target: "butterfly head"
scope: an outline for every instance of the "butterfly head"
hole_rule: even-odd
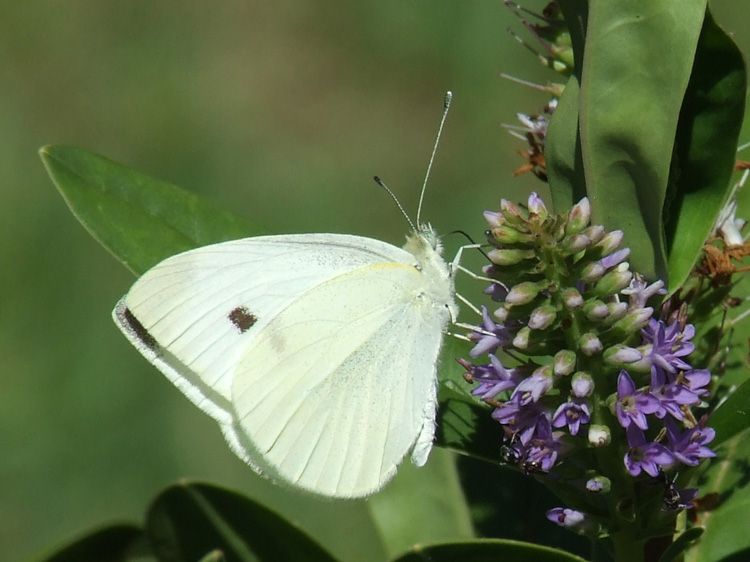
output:
[[[443,252],[443,246],[440,238],[435,229],[429,224],[421,224],[418,229],[415,229],[413,233],[407,236],[407,241],[403,248],[407,251],[416,256],[420,256],[429,253],[433,253],[441,256]]]

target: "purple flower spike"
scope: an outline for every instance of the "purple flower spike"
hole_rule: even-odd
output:
[[[648,429],[648,424],[645,415],[657,412],[660,408],[660,403],[654,396],[645,393],[641,391],[637,391],[634,383],[627,371],[623,370],[619,373],[617,388],[617,400],[615,405],[616,413],[619,422],[622,427],[629,428],[632,422],[638,427],[643,430]]]
[[[653,477],[659,476],[659,465],[668,465],[672,463],[675,457],[665,446],[655,442],[647,442],[644,433],[634,425],[631,425],[626,428],[627,433],[628,443],[630,448],[625,456],[624,461],[627,470],[633,477],[637,476],[643,471]]]
[[[698,425],[681,434],[676,424],[670,419],[665,419],[665,424],[667,431],[667,435],[671,450],[674,454],[675,458],[685,465],[692,466],[697,466],[702,458],[715,457],[717,454],[705,445],[713,440],[715,436],[715,431],[709,427],[704,427],[707,419],[704,415]]]
[[[571,435],[577,435],[581,424],[587,424],[590,420],[590,412],[587,403],[581,400],[577,400],[561,404],[552,416],[552,426],[558,428],[563,427],[567,425]]]

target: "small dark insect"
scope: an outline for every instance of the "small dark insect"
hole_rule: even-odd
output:
[[[232,323],[238,329],[241,334],[248,330],[257,322],[258,318],[253,314],[245,306],[241,306],[234,309],[229,313],[228,318]]]

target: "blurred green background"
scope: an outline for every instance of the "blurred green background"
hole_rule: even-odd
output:
[[[499,71],[541,83],[555,78],[505,31],[510,25],[533,42],[500,0],[466,1],[405,0],[252,2],[27,0],[0,4],[0,357],[0,560],[21,560],[97,525],[117,520],[138,520],[152,494],[181,477],[198,478],[233,487],[277,506],[342,558],[349,559],[364,546],[348,544],[342,519],[356,529],[367,516],[359,503],[303,500],[258,478],[226,449],[216,424],[198,411],[128,344],[110,320],[110,310],[134,280],[73,218],[45,173],[36,151],[44,144],[75,144],[203,195],[278,232],[351,232],[400,244],[408,227],[396,208],[370,178],[381,175],[413,215],[446,90],[456,94],[427,194],[423,215],[443,233],[460,228],[480,239],[484,227],[480,211],[497,206],[500,197],[519,198],[544,187],[530,174],[513,179],[510,173],[524,162],[515,151],[524,147],[499,126],[514,122],[516,111],[534,113],[546,103],[546,94],[498,78]],[[746,0],[714,1],[716,16],[748,52],[750,20]],[[448,239],[448,254],[463,241],[454,236]],[[528,8],[541,9],[545,2],[528,0]],[[381,558],[373,536],[372,559]]]

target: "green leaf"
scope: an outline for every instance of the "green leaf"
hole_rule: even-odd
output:
[[[418,468],[407,460],[400,466],[396,476],[383,490],[370,498],[367,503],[388,555],[392,556],[414,545],[443,541],[472,539],[474,535],[469,509],[460,484],[454,454],[450,451],[434,448],[425,467]]]
[[[716,437],[710,446],[715,447],[731,438],[750,427],[750,379],[737,388],[710,416],[708,425],[716,430]]]
[[[136,274],[141,274],[160,261],[174,254],[208,244],[265,233],[258,226],[218,207],[209,201],[169,184],[152,178],[83,149],[66,146],[48,146],[40,149],[40,155],[49,174],[73,213],[95,239]]]
[[[658,562],[671,562],[675,561],[692,545],[701,537],[705,530],[705,528],[701,526],[694,526],[681,533],[674,542],[669,545],[660,558]]]
[[[677,133],[673,171],[674,180],[670,189],[674,190],[674,198],[665,209],[667,243],[669,248],[669,289],[674,290],[685,281],[710,233],[716,218],[732,186],[730,182],[736,157],[736,150],[744,113],[747,81],[744,61],[737,44],[716,24],[709,10],[706,15],[699,40],[692,72],[681,110]]]
[[[503,432],[501,426],[490,417],[492,409],[470,393],[473,385],[468,384],[463,378],[464,369],[454,359],[468,356],[470,345],[455,338],[447,337],[441,355],[438,394],[439,405],[437,419],[436,445],[451,449],[457,452],[498,463],[500,447],[503,441]]]
[[[585,562],[584,559],[561,550],[525,543],[507,540],[477,540],[462,543],[444,544],[414,547],[408,552],[399,557],[392,560],[392,562],[487,562],[510,561],[539,562]]]
[[[168,488],[157,497],[148,511],[145,528],[155,553],[162,559],[172,562],[192,562],[220,550],[227,560],[234,562],[290,561],[332,562],[334,558],[296,526],[269,509],[232,491],[204,484],[186,482]]]
[[[747,517],[750,512],[750,479],[748,479],[748,466],[750,466],[750,441],[744,433],[727,442],[718,450],[719,456],[713,459],[698,483],[700,487],[701,496],[712,498],[713,505],[708,505],[697,512],[697,522],[705,527],[705,532],[698,543],[686,553],[685,562],[713,562],[733,560],[748,560],[747,555],[750,551],[750,533],[746,532]]]
[[[564,212],[586,195],[586,190],[579,131],[579,115],[581,68],[584,52],[585,37],[588,15],[588,7],[586,3],[575,0],[560,0],[559,4],[570,33],[575,65],[573,75],[569,78],[550,121],[545,141],[545,152],[546,168],[553,207],[556,212]]]
[[[614,2],[610,0],[590,0],[584,59],[582,64],[579,123],[587,192],[592,204],[594,222],[625,231],[633,268],[650,278],[667,278],[667,263],[662,215],[680,109],[688,83],[707,0],[626,0]]]
[[[143,530],[133,525],[121,524],[106,527],[96,530],[60,549],[56,553],[42,557],[39,562],[124,562],[135,559],[144,560],[145,544]]]
[[[563,212],[569,209],[577,202],[586,195],[580,140],[578,132],[578,112],[580,88],[577,76],[571,76],[568,81],[550,121],[545,142],[545,153],[546,169],[553,206],[556,212]]]

